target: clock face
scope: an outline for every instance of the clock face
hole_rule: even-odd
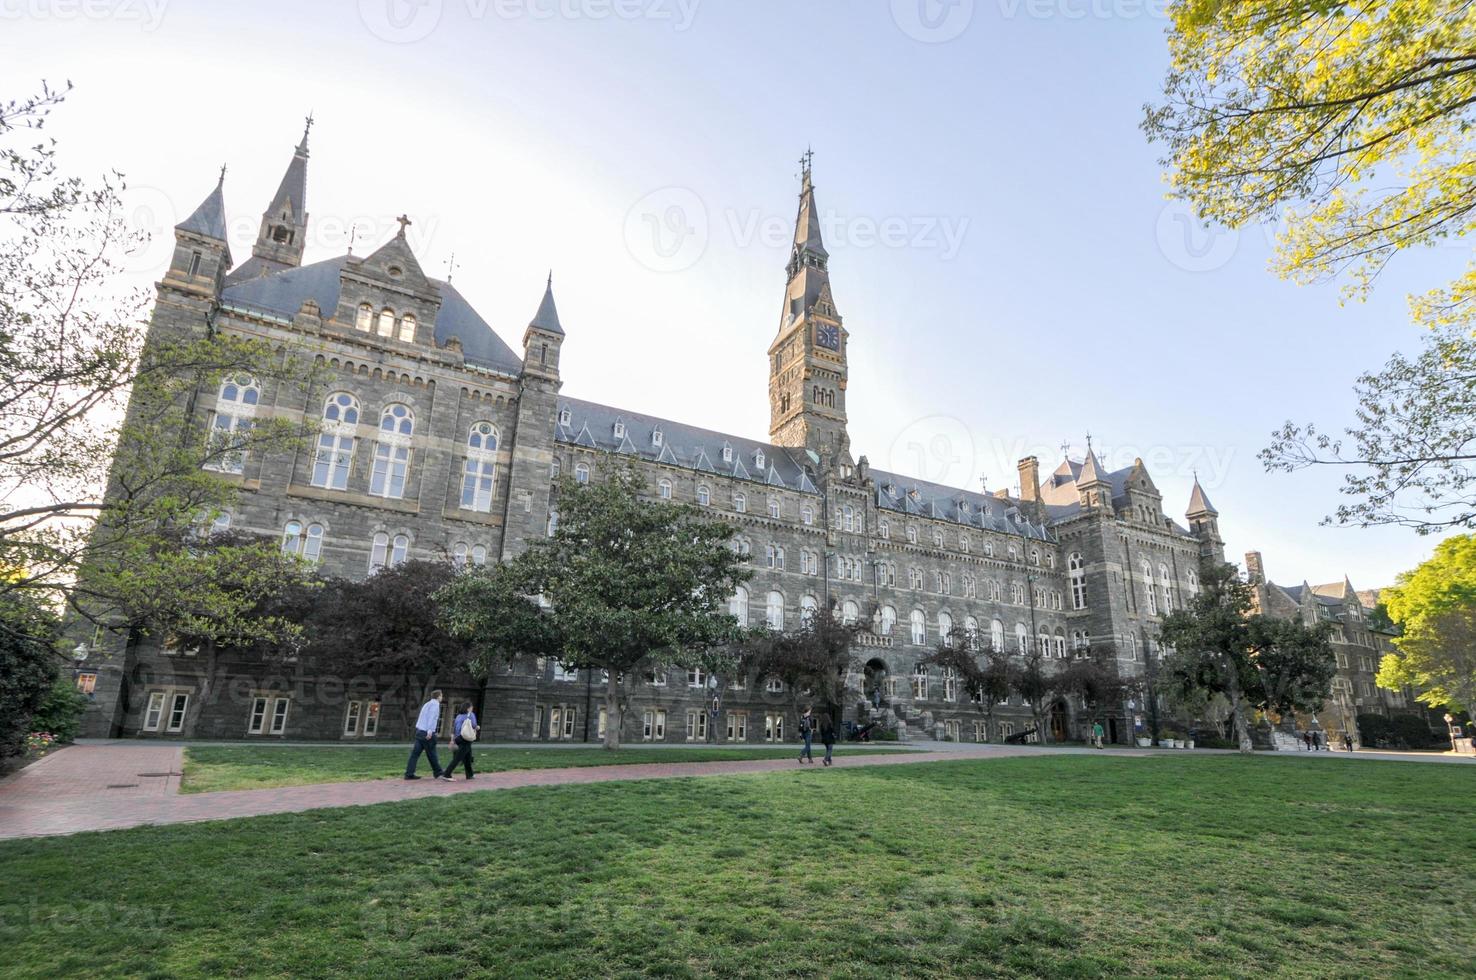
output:
[[[831,325],[819,325],[816,329],[816,341],[819,346],[834,351],[838,351],[840,346],[840,333],[838,327]]]

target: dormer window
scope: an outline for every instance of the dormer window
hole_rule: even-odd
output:
[[[572,421],[572,412],[567,408],[560,411],[559,420],[561,426],[569,426]]]
[[[731,463],[733,460],[733,451],[731,446],[725,444],[722,450],[722,458],[725,463]]]
[[[765,455],[761,449],[755,452],[754,460],[755,458],[755,464],[758,469],[763,469],[765,466]]]
[[[624,439],[626,435],[626,428],[623,422],[618,421],[614,423],[613,430],[613,434],[616,439]]]

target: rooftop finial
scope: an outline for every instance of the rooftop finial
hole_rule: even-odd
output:
[[[813,159],[814,155],[812,147],[807,146],[807,150],[800,160],[802,169],[801,176],[803,183],[807,186],[811,184],[812,175]]]
[[[407,215],[403,214],[396,219],[400,225],[400,229],[396,237],[402,238],[406,238],[406,229],[412,222]]]
[[[218,186],[223,186],[224,179],[227,171],[227,164],[223,163],[220,169],[218,182]]]
[[[354,222],[351,226],[350,238],[348,245],[348,255],[352,256],[352,251],[356,240],[357,228],[357,222]]]
[[[455,253],[452,252],[448,261],[448,269],[446,283],[451,284],[456,266]]]
[[[1087,431],[1086,436],[1086,440],[1087,448],[1089,455],[1093,449],[1092,445],[1093,441],[1090,431]]]
[[[299,152],[306,153],[309,134],[314,122],[312,110],[311,109],[305,120],[305,126],[303,136],[298,148]]]
[[[548,273],[547,284],[547,288],[551,290],[553,272],[551,268]]]

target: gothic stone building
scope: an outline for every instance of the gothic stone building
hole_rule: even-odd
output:
[[[228,429],[265,415],[322,421],[314,446],[244,458],[223,476],[240,484],[239,504],[220,523],[273,538],[334,574],[364,576],[411,557],[477,563],[507,559],[547,532],[557,519],[555,477],[597,478],[608,453],[628,459],[646,475],[651,498],[692,502],[732,525],[757,574],[730,604],[739,620],[785,628],[822,605],[873,622],[858,641],[850,719],[877,695],[903,733],[991,741],[1026,728],[1030,713],[1019,703],[995,709],[993,732],[955,682],[919,664],[954,627],[966,627],[1015,652],[1034,644],[1058,660],[1090,645],[1114,651],[1121,674],[1138,675],[1151,651],[1156,620],[1197,588],[1196,565],[1202,555],[1223,556],[1217,513],[1196,481],[1184,525],[1165,514],[1162,497],[1143,463],[1109,472],[1091,450],[1045,474],[1034,457],[1019,462],[1019,495],[947,487],[873,469],[853,451],[847,427],[849,333],[832,287],[809,168],[804,175],[781,315],[769,353],[771,426],[767,441],[718,432],[571,397],[562,390],[559,352],[580,333],[565,334],[550,284],[522,334],[494,330],[451,283],[426,276],[402,230],[367,256],[344,255],[304,264],[309,156],[305,134],[262,218],[252,256],[234,266],[220,184],[176,230],[176,250],[158,289],[151,330],[178,333],[215,327],[313,354],[322,377],[308,390],[233,377],[203,401],[214,427]],[[315,678],[303,668],[229,662],[143,637],[96,636],[77,679],[94,697],[85,728],[90,735],[268,739],[398,739],[407,734],[406,708],[421,696],[377,677]],[[630,741],[779,741],[793,731],[793,698],[762,678],[731,679],[714,716],[709,677],[676,671],[645,678],[622,736]],[[482,703],[487,738],[502,740],[594,740],[603,722],[593,679],[547,664],[499,671],[481,690],[448,689]],[[1127,742],[1141,706],[1129,701],[1111,713],[1109,738]],[[1054,737],[1080,737],[1072,706],[1062,700],[1049,713]]]

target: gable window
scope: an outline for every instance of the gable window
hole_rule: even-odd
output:
[[[363,303],[358,306],[355,323],[355,328],[362,332],[369,332],[372,330],[374,318],[374,311],[372,305],[368,303]]]
[[[341,490],[346,489],[355,445],[354,435],[359,419],[359,403],[351,394],[340,392],[329,396],[325,403],[322,428],[319,437],[314,462],[312,486]]]
[[[227,378],[222,384],[218,393],[217,403],[211,427],[207,461],[204,468],[226,473],[239,474],[244,471],[244,440],[252,429],[261,394],[259,384],[249,374]]]
[[[371,473],[370,494],[400,500],[404,495],[410,457],[410,439],[413,434],[414,421],[412,411],[404,404],[390,404],[382,413],[379,433]]]
[[[491,513],[495,489],[496,457],[500,441],[498,429],[490,423],[483,421],[472,425],[467,442],[467,455],[464,465],[461,504],[462,509],[483,513]]]
[[[377,334],[383,337],[393,337],[395,329],[395,315],[392,309],[386,307],[379,312],[377,324]]]
[[[401,319],[400,323],[399,338],[402,342],[412,343],[416,340],[417,320],[413,314],[406,313]]]

